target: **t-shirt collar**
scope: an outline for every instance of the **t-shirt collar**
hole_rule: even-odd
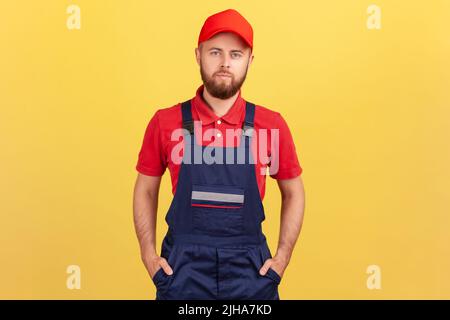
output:
[[[221,117],[217,116],[212,109],[204,99],[203,96],[204,85],[201,85],[197,90],[194,98],[192,103],[194,108],[198,115],[199,120],[202,121],[202,125],[207,125],[213,122],[218,120],[219,118],[225,121],[230,124],[238,124],[242,121],[243,117],[243,113],[245,109],[245,100],[241,96],[241,90],[239,90],[238,96],[234,103],[227,113]]]

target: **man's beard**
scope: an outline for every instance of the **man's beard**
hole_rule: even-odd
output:
[[[200,71],[204,86],[207,90],[213,97],[225,100],[235,95],[239,91],[245,80],[248,69],[248,63],[247,65],[247,69],[244,75],[240,79],[236,80],[232,74],[231,77],[231,81],[229,85],[226,81],[221,81],[218,83],[215,76],[210,77],[204,72],[201,62],[200,65]],[[222,72],[218,71],[217,73]]]

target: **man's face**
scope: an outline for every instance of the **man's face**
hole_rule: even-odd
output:
[[[221,99],[228,99],[238,92],[245,80],[248,68],[253,59],[251,48],[238,36],[233,33],[227,32],[223,32],[216,35],[210,39],[201,43],[198,49],[196,47],[196,58],[199,65],[202,79],[205,87],[210,94],[215,97]]]

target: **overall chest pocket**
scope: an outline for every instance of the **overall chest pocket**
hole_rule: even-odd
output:
[[[191,204],[193,216],[193,221],[194,233],[203,234],[207,234],[217,236],[238,235],[243,233],[244,229],[243,213],[244,201],[244,189],[235,187],[225,186],[217,186],[193,185],[191,197]]]

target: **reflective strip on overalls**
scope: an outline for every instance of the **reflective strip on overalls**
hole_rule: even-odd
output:
[[[245,119],[239,145],[234,147],[211,147],[199,145],[196,140],[191,111],[191,100],[182,103],[183,128],[187,129],[184,139],[183,161],[180,169],[176,191],[165,219],[169,227],[161,246],[161,256],[165,258],[173,270],[173,275],[167,275],[161,267],[155,274],[153,280],[157,289],[156,300],[169,299],[185,300],[198,299],[279,299],[278,286],[281,280],[278,274],[270,268],[264,277],[259,274],[259,270],[267,259],[272,257],[261,227],[265,216],[256,178],[255,166],[250,148],[254,122],[255,104],[246,102]],[[195,161],[194,154],[204,155],[208,153],[215,155],[216,162]]]

